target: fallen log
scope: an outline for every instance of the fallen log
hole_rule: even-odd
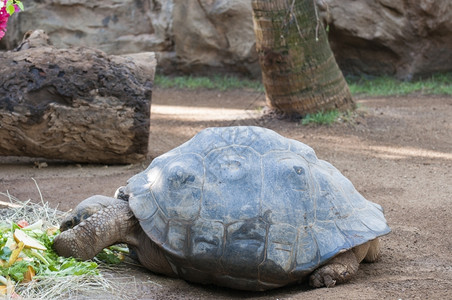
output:
[[[0,54],[0,156],[25,156],[67,160],[75,162],[102,163],[130,163],[145,159],[148,150],[151,92],[156,64],[154,53],[147,53],[119,56],[109,56],[98,50],[86,48],[57,49],[51,46],[27,47],[19,51],[11,51]]]

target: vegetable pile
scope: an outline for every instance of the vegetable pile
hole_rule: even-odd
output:
[[[98,276],[97,263],[90,261],[79,261],[72,258],[65,258],[57,255],[52,247],[54,237],[59,233],[59,229],[56,227],[43,228],[43,221],[39,220],[30,226],[26,220],[21,220],[16,223],[12,221],[9,225],[7,222],[0,223],[0,283],[0,293],[12,292],[15,284],[29,282],[34,279],[38,281],[40,277],[51,276],[60,276],[90,274]]]
[[[59,256],[53,249],[53,240],[60,232],[58,225],[64,216],[62,212],[52,208],[41,200],[39,204],[30,201],[22,202],[8,194],[0,192],[0,196],[8,197],[9,202],[0,201],[0,297],[17,298],[50,299],[84,298],[93,299],[99,296],[114,299],[127,299],[126,289],[130,291],[132,279],[126,279],[130,286],[122,287],[125,278],[105,277],[104,273],[111,275],[119,271],[112,268],[113,264],[120,263],[124,258],[124,253],[128,253],[127,248],[115,246],[105,249],[91,261],[83,261]]]

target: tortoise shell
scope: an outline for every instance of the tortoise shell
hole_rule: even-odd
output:
[[[129,196],[130,208],[151,240],[162,248],[175,273],[186,280],[247,289],[267,289],[301,281],[316,268],[338,254],[389,232],[381,206],[366,200],[342,174],[328,162],[318,159],[312,148],[298,141],[286,138],[268,129],[250,126],[207,128],[182,145],[154,159],[148,168],[130,179],[125,191]]]

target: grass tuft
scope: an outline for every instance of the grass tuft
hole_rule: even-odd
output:
[[[337,110],[332,110],[326,111],[322,111],[312,114],[308,114],[304,117],[302,118],[301,123],[303,125],[315,124],[316,125],[330,125],[337,121],[340,117],[341,113]]]

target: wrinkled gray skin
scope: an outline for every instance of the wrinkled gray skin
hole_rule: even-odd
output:
[[[378,258],[380,251],[379,237],[389,232],[380,206],[363,198],[340,172],[328,163],[317,159],[313,150],[302,143],[284,138],[272,131],[257,127],[208,128],[186,143],[155,159],[148,169],[130,179],[127,186],[118,190],[115,197],[93,196],[81,202],[61,226],[62,232],[54,241],[55,250],[61,255],[90,260],[104,248],[114,244],[127,243],[137,256],[140,263],[153,272],[201,283],[214,284],[245,290],[265,290],[308,280],[312,287],[330,287],[347,281],[356,274],[360,261],[373,262]]]

